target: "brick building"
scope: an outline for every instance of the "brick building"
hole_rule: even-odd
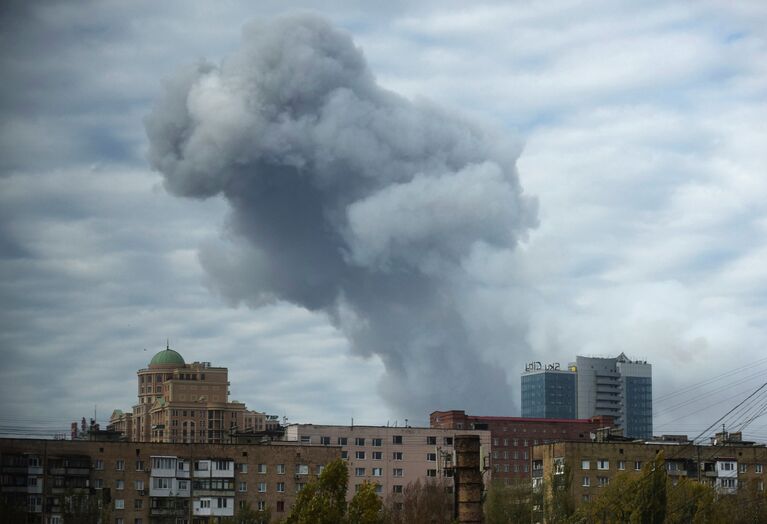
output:
[[[612,419],[608,417],[597,417],[585,420],[577,419],[553,419],[467,415],[462,409],[449,411],[436,411],[430,414],[430,427],[435,428],[447,428],[461,430],[489,430],[491,439],[490,446],[490,466],[493,472],[493,478],[503,480],[507,483],[530,478],[532,447],[539,444],[566,440],[571,441],[590,441],[594,433],[598,430],[612,425]]]
[[[199,524],[217,521],[215,517],[231,516],[247,502],[254,509],[270,509],[273,521],[284,517],[293,505],[297,493],[307,481],[315,478],[325,464],[340,457],[340,448],[336,446],[309,446],[291,442],[273,442],[267,445],[188,444],[12,439],[0,439],[0,494],[3,512],[13,516],[7,521],[49,524],[64,524],[67,499],[88,502],[92,511],[100,505],[104,522],[119,524],[144,524],[166,522],[177,524]]]
[[[343,426],[300,424],[294,424],[286,426],[286,438],[303,444],[340,445],[342,458],[348,461],[349,481],[347,499],[351,499],[358,488],[365,482],[371,482],[377,485],[377,491],[382,497],[391,499],[395,505],[407,485],[418,480],[422,482],[432,479],[443,479],[451,477],[454,453],[454,440],[456,435],[476,435],[480,437],[481,454],[486,457],[490,451],[490,432],[483,430],[465,430],[413,427],[367,426]],[[491,472],[487,471],[483,477],[486,482],[490,480]],[[447,481],[452,485],[452,480]]]
[[[764,493],[767,458],[767,448],[750,443],[736,442],[704,446],[668,440],[668,441],[561,442],[535,445],[532,453],[533,485],[538,489],[556,481],[556,475],[564,475],[569,467],[571,474],[570,492],[576,505],[592,500],[620,474],[635,476],[642,475],[642,467],[649,461],[653,461],[659,451],[663,451],[666,471],[674,485],[682,477],[708,484],[722,494],[730,494],[739,489],[754,489]],[[544,493],[549,494],[550,490],[544,489]]]

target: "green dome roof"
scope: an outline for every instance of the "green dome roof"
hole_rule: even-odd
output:
[[[182,356],[177,352],[167,347],[166,349],[159,352],[152,358],[149,364],[150,367],[159,366],[184,366],[185,362]]]

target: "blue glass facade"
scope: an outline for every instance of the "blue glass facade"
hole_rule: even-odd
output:
[[[629,437],[647,439],[651,439],[653,430],[652,419],[652,379],[649,377],[625,377],[624,388],[624,434]]]
[[[522,417],[543,418],[572,419],[576,418],[576,374],[571,372],[544,371],[536,373],[529,373],[521,376]]]

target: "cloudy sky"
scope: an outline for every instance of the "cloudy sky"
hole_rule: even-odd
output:
[[[290,420],[319,423],[425,423],[432,409],[463,409],[487,415],[519,415],[519,375],[528,360],[567,363],[577,355],[614,356],[621,351],[654,364],[655,432],[697,434],[764,382],[767,360],[767,9],[761,1],[637,2],[555,0],[550,2],[368,2],[4,2],[0,18],[0,272],[0,427],[4,431],[65,431],[69,420],[129,408],[135,400],[135,372],[169,341],[187,359],[229,367],[233,398]],[[767,442],[767,421],[756,417],[745,433]],[[759,414],[764,400],[730,419],[733,428]],[[264,182],[286,173],[276,190]]]

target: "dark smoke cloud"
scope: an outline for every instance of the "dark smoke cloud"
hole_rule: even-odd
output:
[[[199,198],[223,195],[232,207],[231,228],[238,245],[231,251],[203,250],[201,261],[225,296],[255,306],[282,299],[325,314],[344,332],[356,353],[379,356],[387,368],[379,390],[398,415],[410,415],[450,406],[485,412],[495,408],[508,412],[512,397],[505,373],[487,354],[467,324],[463,303],[469,281],[461,264],[477,250],[511,250],[536,222],[535,201],[522,196],[515,168],[516,151],[494,133],[422,101],[411,102],[378,86],[362,55],[349,36],[313,15],[297,15],[247,25],[240,50],[220,65],[199,64],[176,75],[146,121],[152,166],[164,175],[167,188],[176,195]]]

